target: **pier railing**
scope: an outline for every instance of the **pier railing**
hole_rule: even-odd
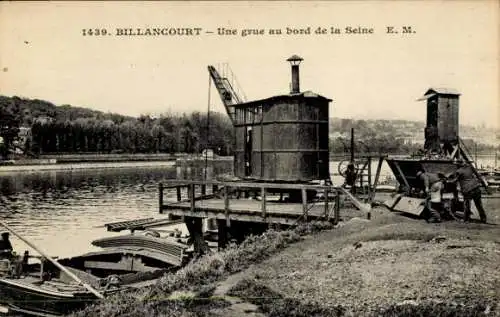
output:
[[[338,223],[340,216],[340,194],[348,194],[348,198],[356,200],[355,205],[364,206],[360,202],[344,189],[339,187],[320,185],[265,183],[239,182],[232,182],[196,180],[169,180],[165,183],[159,183],[159,212],[164,214],[164,211],[174,209],[183,203],[182,207],[186,214],[194,215],[199,208],[195,201],[212,199],[216,197],[222,198],[223,202],[220,206],[220,212],[225,214],[225,218],[229,221],[229,214],[233,211],[230,202],[235,194],[239,198],[242,193],[252,193],[255,197],[260,196],[260,207],[251,211],[254,215],[266,219],[270,212],[267,199],[267,194],[293,190],[300,194],[300,199],[294,205],[301,205],[301,214],[287,214],[288,218],[300,216],[306,221],[310,218],[310,211],[314,204],[318,204],[322,206],[316,206],[314,217],[318,218],[318,208],[322,208],[321,218],[325,218],[334,222]],[[176,194],[176,201],[165,204],[164,195],[165,190],[175,190]],[[308,191],[314,191],[321,194],[321,199],[312,201],[308,196]],[[281,207],[286,208],[285,203],[281,203]]]

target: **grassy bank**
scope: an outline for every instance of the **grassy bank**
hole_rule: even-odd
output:
[[[213,316],[211,309],[223,307],[229,304],[222,298],[216,299],[210,298],[217,282],[221,281],[230,275],[248,268],[250,264],[259,262],[283,249],[291,244],[302,240],[304,236],[323,230],[334,228],[331,223],[318,223],[303,224],[292,230],[284,231],[270,230],[260,236],[252,236],[248,238],[240,245],[232,245],[223,251],[207,255],[189,264],[175,273],[164,276],[154,287],[121,294],[111,297],[105,301],[88,307],[84,310],[76,313],[71,316],[173,316]]]
[[[495,225],[467,224],[452,222],[435,225],[389,213],[369,222],[360,219],[349,222],[345,227],[320,233],[299,243],[246,271],[244,276],[228,293],[258,306],[265,316],[500,316],[499,304],[500,296],[500,275],[498,271],[500,260],[500,229]]]
[[[466,224],[455,222],[433,224],[378,210],[370,221],[355,217],[334,229],[330,223],[312,223],[287,231],[269,231],[261,236],[251,236],[240,245],[233,245],[221,252],[208,255],[163,278],[152,288],[117,295],[72,315],[77,316],[274,316],[469,316],[500,316],[500,297],[498,265],[500,261],[500,227],[496,225]],[[245,309],[236,314],[234,308],[239,301],[255,305],[257,312]]]

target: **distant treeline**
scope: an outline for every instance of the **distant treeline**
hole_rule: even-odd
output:
[[[20,152],[35,157],[43,154],[98,153],[198,153],[206,148],[213,149],[218,155],[233,155],[234,135],[232,125],[226,114],[197,112],[186,114],[176,114],[166,113],[156,117],[142,114],[139,118],[97,111],[86,108],[67,105],[58,106],[42,100],[0,96],[0,156],[5,158],[16,149]],[[402,120],[359,120],[330,118],[330,133],[334,133],[329,140],[332,154],[350,153],[350,130],[352,126],[355,130],[355,151],[359,154],[368,152],[390,154],[413,153],[421,149],[422,145],[407,141],[413,131],[421,131],[422,135],[424,123]],[[471,140],[464,140],[470,150],[480,153],[494,153],[495,146],[475,143]]]
[[[189,114],[164,114],[158,117],[143,115],[137,118],[124,116],[118,114],[104,113],[84,108],[66,105],[57,107],[49,102],[41,100],[33,100],[15,97],[0,97],[0,107],[3,113],[9,114],[11,129],[19,131],[20,126],[31,127],[30,137],[26,138],[25,143],[19,145],[28,154],[35,156],[42,154],[59,153],[93,152],[102,153],[174,153],[178,152],[193,153],[199,152],[205,148],[210,148],[220,155],[232,155],[233,133],[231,123],[226,115],[211,112],[209,116],[207,113],[194,112]],[[16,129],[12,128],[17,125]]]

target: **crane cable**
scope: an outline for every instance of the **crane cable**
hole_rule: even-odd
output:
[[[210,113],[211,93],[211,82],[212,80],[210,75],[209,74],[208,92],[208,96],[207,115],[206,138],[205,145],[205,164],[204,179],[207,180],[208,160],[208,150],[209,142],[210,122]]]

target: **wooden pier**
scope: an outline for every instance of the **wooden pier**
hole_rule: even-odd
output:
[[[285,224],[289,225],[301,220],[306,221],[316,219],[339,222],[339,189],[329,186],[293,184],[237,182],[200,181],[184,180],[173,180],[166,184],[160,183],[159,188],[160,199],[159,208],[160,213],[167,213],[173,216],[181,216],[220,219],[225,220],[229,226],[232,220],[253,222]],[[277,194],[286,190],[300,192],[301,202],[286,202],[283,197]],[[165,201],[163,192],[167,189],[175,189],[177,194],[176,201]],[[318,193],[319,199],[313,200],[309,198],[311,192]],[[181,198],[187,196],[187,200]]]
[[[243,240],[245,236],[251,233],[258,233],[267,229],[269,225],[292,225],[313,220],[329,221],[338,224],[340,217],[340,195],[346,196],[355,206],[369,214],[370,206],[360,202],[343,188],[324,185],[318,185],[283,183],[272,183],[232,181],[228,182],[185,180],[169,180],[168,183],[159,183],[159,213],[168,215],[171,220],[183,219],[191,236],[194,240],[195,252],[203,253],[204,245],[202,227],[202,218],[216,220],[218,232],[218,247],[223,247],[227,244],[228,233],[237,240]],[[167,191],[171,195],[164,195]],[[171,197],[168,201],[165,196]]]

